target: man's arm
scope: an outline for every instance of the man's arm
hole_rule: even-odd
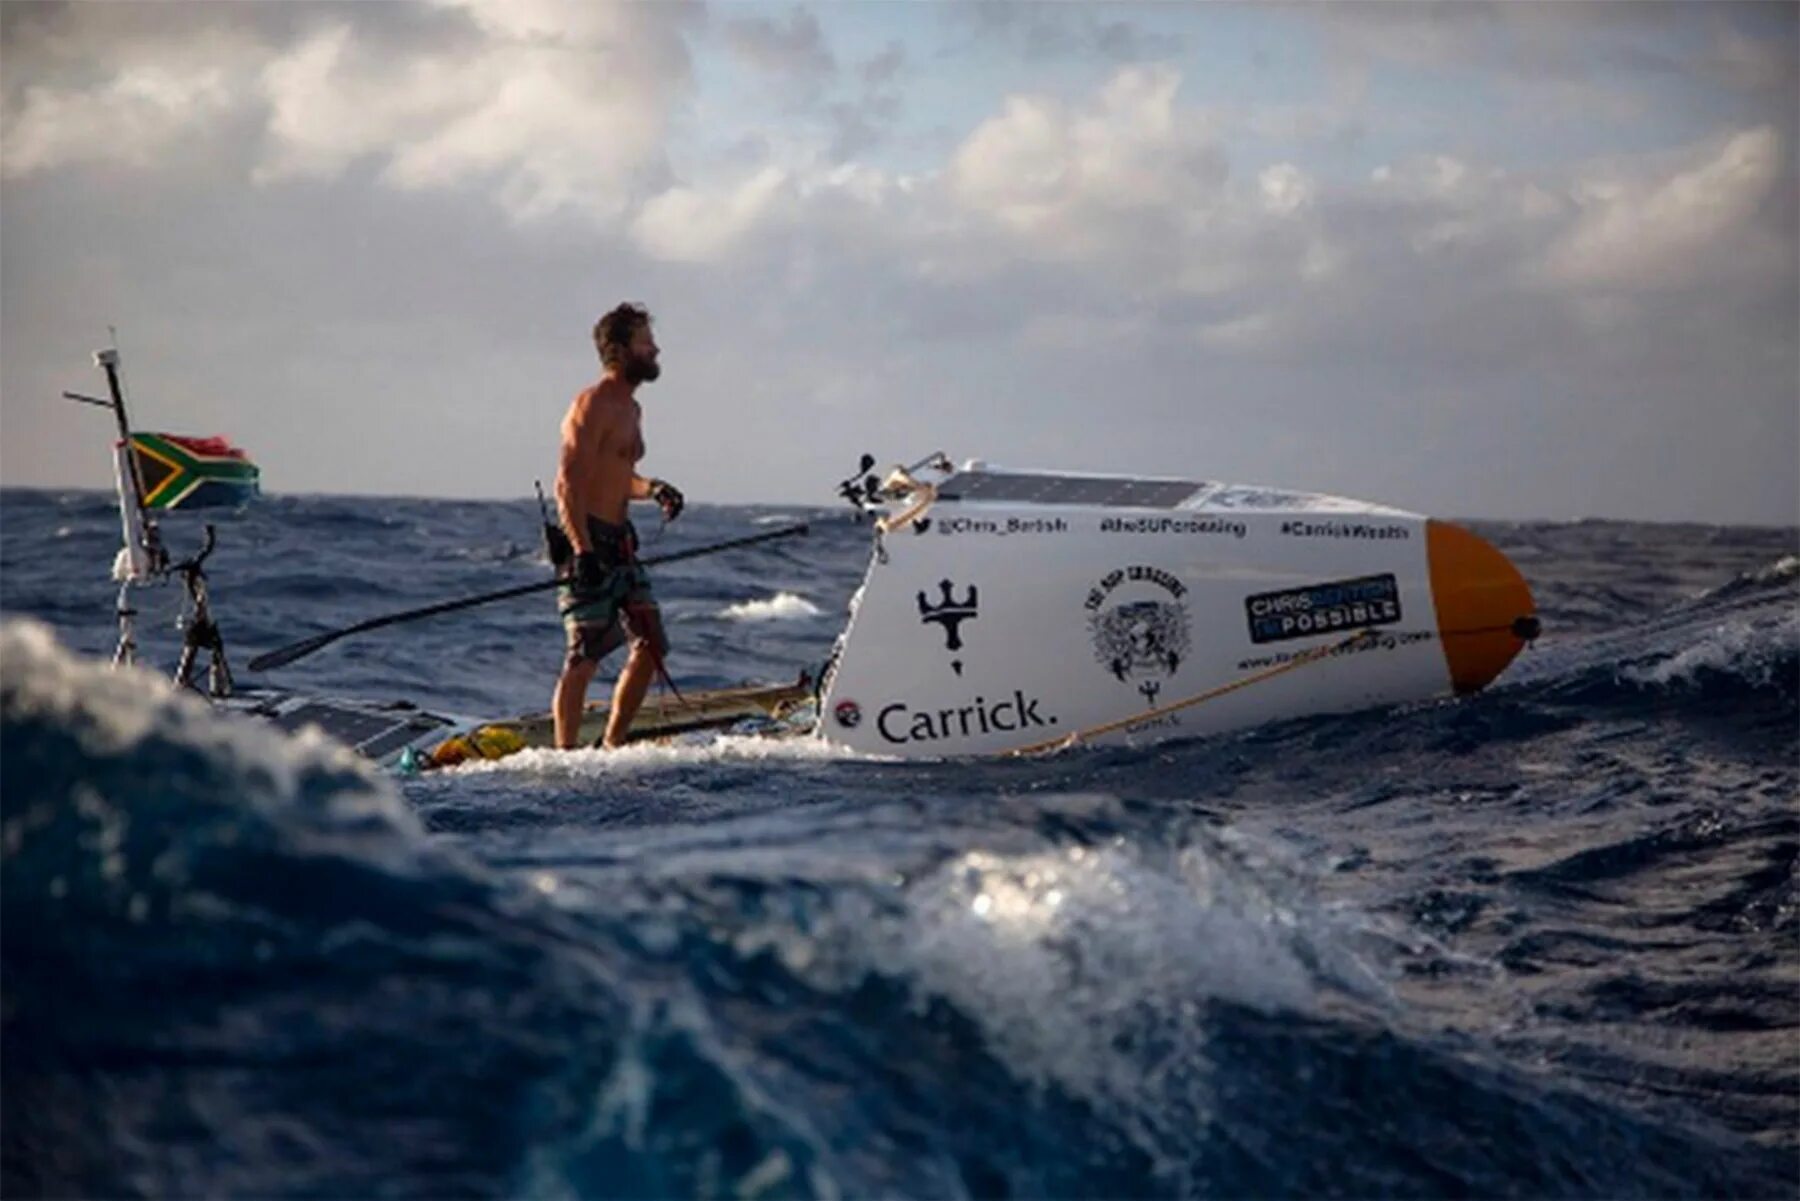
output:
[[[631,485],[631,499],[645,499],[655,502],[662,511],[664,521],[672,521],[680,515],[685,505],[685,499],[680,490],[668,482],[659,478],[638,476],[634,472]]]
[[[590,551],[585,515],[579,511],[578,497],[589,491],[593,475],[600,467],[599,452],[605,436],[605,412],[591,391],[576,399],[563,423],[559,466],[554,489],[559,518],[577,554]]]

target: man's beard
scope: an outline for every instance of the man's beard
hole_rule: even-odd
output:
[[[645,359],[633,357],[626,365],[624,374],[628,382],[632,384],[654,381],[660,376],[660,364],[652,359]]]

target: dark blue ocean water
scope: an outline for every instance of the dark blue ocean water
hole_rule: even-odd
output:
[[[744,738],[561,756],[536,753],[479,769],[398,780],[71,658],[110,652],[116,514],[105,495],[0,491],[3,869],[0,873],[0,1192],[7,1196],[1251,1196],[1792,1197],[1800,1186],[1800,588],[1795,531],[1692,526],[1477,524],[1531,579],[1548,632],[1495,687],[1476,698],[1287,723],[1224,738],[1013,763],[877,763]],[[541,577],[535,504],[276,497],[222,523],[212,593],[234,665],[293,638],[382,612]],[[810,537],[675,566],[657,576],[683,686],[787,679],[825,658],[867,557],[867,529],[831,514]],[[527,598],[343,642],[280,673],[279,682],[494,716],[544,707],[562,651],[548,598]],[[735,536],[796,512],[697,507],[646,553]],[[144,602],[145,657],[174,660],[173,588]],[[171,529],[178,550],[198,541],[197,518]]]

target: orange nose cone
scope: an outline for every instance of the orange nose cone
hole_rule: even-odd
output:
[[[1485,540],[1459,526],[1435,520],[1427,521],[1427,545],[1430,577],[1440,636],[1454,688],[1459,693],[1475,692],[1497,677],[1536,631],[1535,606],[1526,582],[1508,558]]]

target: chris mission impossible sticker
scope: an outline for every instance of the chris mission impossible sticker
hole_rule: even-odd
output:
[[[1260,644],[1340,631],[1353,632],[1360,629],[1400,622],[1402,616],[1396,576],[1384,574],[1253,595],[1245,599],[1251,642]]]

